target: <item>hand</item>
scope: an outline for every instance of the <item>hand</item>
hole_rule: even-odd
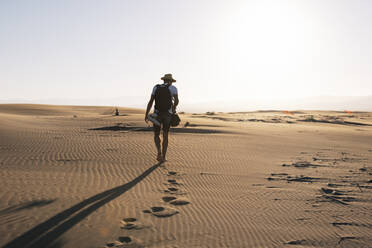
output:
[[[146,115],[144,120],[145,120],[146,123],[148,123],[148,115]]]

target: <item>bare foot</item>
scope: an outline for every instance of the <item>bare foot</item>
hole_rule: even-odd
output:
[[[160,152],[157,156],[157,161],[162,162],[163,161],[163,157]]]

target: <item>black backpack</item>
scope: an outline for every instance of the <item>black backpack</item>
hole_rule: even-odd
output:
[[[172,99],[171,94],[169,89],[169,85],[165,84],[159,85],[161,84],[157,85],[156,84],[155,99],[155,109],[159,111],[160,112],[168,112],[172,105]]]

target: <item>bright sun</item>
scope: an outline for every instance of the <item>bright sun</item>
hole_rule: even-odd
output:
[[[231,64],[231,75],[245,75],[241,78],[236,78],[236,82],[241,82],[241,87],[250,92],[254,92],[259,98],[272,98],[289,97],[295,95],[306,95],[312,93],[310,88],[307,89],[293,82],[303,82],[305,72],[311,65],[311,54],[314,49],[313,45],[310,41],[316,39],[314,31],[316,23],[309,21],[302,6],[295,2],[275,1],[258,1],[253,5],[247,5],[235,12],[227,26],[227,53],[230,58]]]

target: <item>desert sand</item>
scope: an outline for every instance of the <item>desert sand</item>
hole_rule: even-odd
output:
[[[67,247],[71,248],[110,247],[212,247],[372,247],[372,112],[298,111],[265,111],[230,113],[180,114],[182,121],[179,127],[173,128],[170,135],[167,162],[158,165],[151,130],[144,121],[144,111],[139,109],[119,108],[120,116],[114,116],[114,107],[102,107],[1,104],[0,112],[0,247]]]

